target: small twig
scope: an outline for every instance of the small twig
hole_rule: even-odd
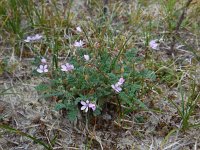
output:
[[[101,148],[101,150],[105,149],[103,147],[101,138],[95,134],[94,134],[90,132],[89,133],[88,137],[92,139],[92,140],[96,140],[99,144]]]
[[[174,34],[172,38],[171,46],[170,49],[169,54],[174,54],[175,53],[174,48],[174,47],[176,43],[176,37],[178,34],[178,32],[182,23],[185,18],[185,15],[188,8],[190,4],[193,0],[188,0],[184,8],[183,9],[182,13],[177,23]]]
[[[71,147],[67,147],[67,149],[75,150],[79,150],[81,148]]]
[[[64,148],[60,146],[58,147],[54,147],[53,150],[59,149],[59,150]]]
[[[44,132],[46,136],[47,140],[49,144],[48,144],[52,150],[53,148],[53,147],[49,138],[46,132]]]

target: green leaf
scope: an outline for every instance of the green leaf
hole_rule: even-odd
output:
[[[40,84],[34,88],[37,89],[35,90],[42,92],[47,91],[49,89],[49,85],[45,84]]]
[[[154,72],[147,69],[144,69],[144,70],[140,72],[140,76],[144,78],[149,78],[147,79],[155,80],[156,78],[156,76]]]
[[[80,101],[84,101],[88,99],[88,97],[83,95],[81,95],[75,99],[74,104],[77,105]]]
[[[94,116],[97,116],[101,114],[101,111],[98,107],[93,113]]]
[[[108,75],[111,83],[113,83],[117,82],[118,78],[116,75],[117,74],[110,73],[106,74]]]
[[[129,97],[125,92],[121,92],[119,95],[120,99],[122,100],[122,104],[127,104],[127,105],[132,107],[133,104]]]
[[[70,121],[74,121],[77,117],[78,112],[76,108],[71,108],[73,109],[70,109],[67,115],[67,116]]]
[[[138,61],[139,59],[140,58],[136,56],[138,50],[134,48],[131,49],[126,51],[125,56],[128,61],[129,62]]]
[[[44,94],[39,97],[42,98],[46,98],[54,96],[62,96],[63,94],[63,92],[54,92],[56,93]]]
[[[66,108],[65,104],[61,103],[57,103],[55,106],[55,110],[58,111],[64,108]]]
[[[148,109],[148,107],[140,100],[135,98],[134,101],[135,99],[135,101],[139,106],[140,107],[144,109]]]
[[[129,95],[131,96],[135,96],[136,93],[139,89],[140,91],[141,85],[134,83],[136,84],[132,84],[129,89]]]

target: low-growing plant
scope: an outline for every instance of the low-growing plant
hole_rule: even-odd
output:
[[[3,75],[5,73],[13,74],[15,71],[18,64],[17,62],[9,62],[9,59],[7,58],[3,58],[5,59],[0,60],[0,75]]]
[[[181,129],[184,131],[189,128],[191,127],[200,126],[200,124],[198,123],[194,124],[190,123],[190,119],[194,112],[198,102],[199,102],[200,98],[200,92],[199,87],[195,84],[194,80],[190,87],[191,88],[189,92],[189,95],[186,99],[186,91],[185,93],[182,87],[180,87],[181,97],[181,101],[180,106],[174,102],[175,101],[169,99],[169,100],[173,106],[177,109],[178,113],[182,120],[181,125]]]
[[[18,4],[16,0],[9,0],[6,2],[7,1],[2,1],[0,7],[0,16],[3,21],[1,25],[2,26],[9,31],[14,33],[15,34],[19,34],[17,35],[22,36],[21,22],[22,18],[21,19],[22,15],[20,11],[20,7],[19,9]],[[9,10],[6,8],[10,8]]]
[[[129,109],[134,110],[138,108],[146,109],[147,108],[143,102],[138,99],[139,91],[147,85],[145,82],[147,80],[155,79],[155,73],[147,69],[143,69],[139,70],[136,66],[141,59],[137,55],[138,52],[137,49],[133,48],[121,51],[116,55],[109,51],[103,47],[98,49],[83,48],[83,44],[82,41],[76,41],[74,45],[74,52],[71,52],[69,56],[63,64],[60,62],[56,62],[61,64],[57,67],[50,68],[47,61],[42,60],[40,65],[36,71],[43,75],[48,73],[49,77],[49,83],[42,83],[35,88],[39,91],[43,93],[43,97],[49,97],[54,96],[58,98],[58,102],[55,107],[57,109],[55,110],[66,109],[68,113],[67,114],[69,119],[73,120],[76,118],[79,108],[78,106],[82,105],[81,110],[85,110],[85,112],[93,110],[93,114],[96,115],[100,114],[101,110],[102,110],[105,103],[110,103],[110,102],[118,104],[118,106],[116,109],[122,115],[121,104],[126,105]]]

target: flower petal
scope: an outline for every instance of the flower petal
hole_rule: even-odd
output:
[[[42,66],[45,68],[43,69],[47,69],[47,65]]]
[[[115,85],[111,85],[111,86],[118,94],[121,90],[122,92],[122,89],[118,84],[117,82]]]
[[[160,46],[159,41],[160,40],[155,39],[157,40],[152,40],[149,42],[149,46],[153,49],[155,50],[159,50],[159,44]]]
[[[89,111],[88,110],[88,107],[86,107],[85,112]]]
[[[90,58],[89,55],[84,55],[84,59],[87,61],[89,61]]]
[[[92,107],[91,107],[94,112],[96,110],[96,106]]]
[[[89,106],[89,108],[91,108],[95,106],[95,104],[91,103],[87,106]]]
[[[81,110],[83,110],[87,108],[88,108],[88,107],[84,105],[84,106],[81,107]]]
[[[114,89],[115,89],[115,86],[113,85],[110,86]]]
[[[81,39],[79,42],[75,41],[74,46],[77,47],[82,47],[84,43]]]
[[[42,70],[45,68],[43,67],[45,66],[41,65],[38,67]]]
[[[61,70],[63,71],[67,71],[67,67],[65,65],[61,65]]]
[[[43,73],[43,69],[42,71],[39,67],[37,70],[37,72],[42,73]]]
[[[78,26],[77,28],[76,26],[76,31],[81,32],[82,32],[82,29]]]
[[[31,41],[28,39],[23,40],[28,43],[29,42]]]
[[[116,87],[115,91],[116,89],[116,93],[117,91],[118,93],[122,91],[122,88],[120,87]]]
[[[85,105],[87,104],[83,101],[79,102],[83,105]]]
[[[96,105],[91,103],[89,104],[89,108],[90,108],[94,111],[96,109]]]
[[[43,57],[41,60],[42,63],[46,63],[48,61]]]
[[[61,65],[61,68],[66,68],[66,65]]]
[[[121,86],[125,81],[125,79],[121,77],[118,82]]]

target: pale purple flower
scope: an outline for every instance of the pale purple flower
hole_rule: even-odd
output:
[[[90,103],[89,105],[89,109],[90,107],[94,112],[96,109],[96,105],[92,103]]]
[[[81,103],[83,106],[82,105],[81,110],[85,110],[86,113],[90,107],[94,112],[96,109],[96,105],[92,103],[89,102],[89,100],[86,100],[86,103],[85,101],[81,101]]]
[[[44,36],[37,34],[33,36],[29,36],[23,41],[27,42],[31,42],[34,41],[39,40]]]
[[[89,61],[90,58],[89,55],[84,55],[84,59],[87,61]]]
[[[118,84],[118,83],[115,84],[110,86],[118,93],[122,91],[122,89]]]
[[[78,41],[75,41],[74,46],[77,47],[83,47],[84,43],[81,39],[78,43]]]
[[[42,57],[41,62],[42,63],[44,64],[48,62],[47,61],[44,57]]]
[[[159,50],[159,44],[160,46],[159,41],[160,40],[155,39],[157,40],[152,40],[149,42],[149,46],[153,49],[155,50]]]
[[[37,34],[34,36],[32,36],[32,40],[40,40],[42,37],[42,35]]]
[[[32,38],[29,36],[23,41],[27,42],[31,42]]]
[[[118,93],[122,91],[122,88],[121,87],[125,81],[126,80],[122,77],[121,77],[116,84],[112,84],[111,87]]]
[[[122,77],[121,77],[118,82],[119,85],[122,85],[125,81],[126,80]]]
[[[61,69],[62,71],[66,71],[66,72],[70,71],[74,69],[74,66],[72,64],[66,63],[65,65],[61,65]]]
[[[81,27],[77,26],[79,27],[76,27],[76,31],[78,32],[82,32],[82,31]]]
[[[40,65],[37,70],[37,72],[41,73],[45,73],[48,72],[47,65]]]

